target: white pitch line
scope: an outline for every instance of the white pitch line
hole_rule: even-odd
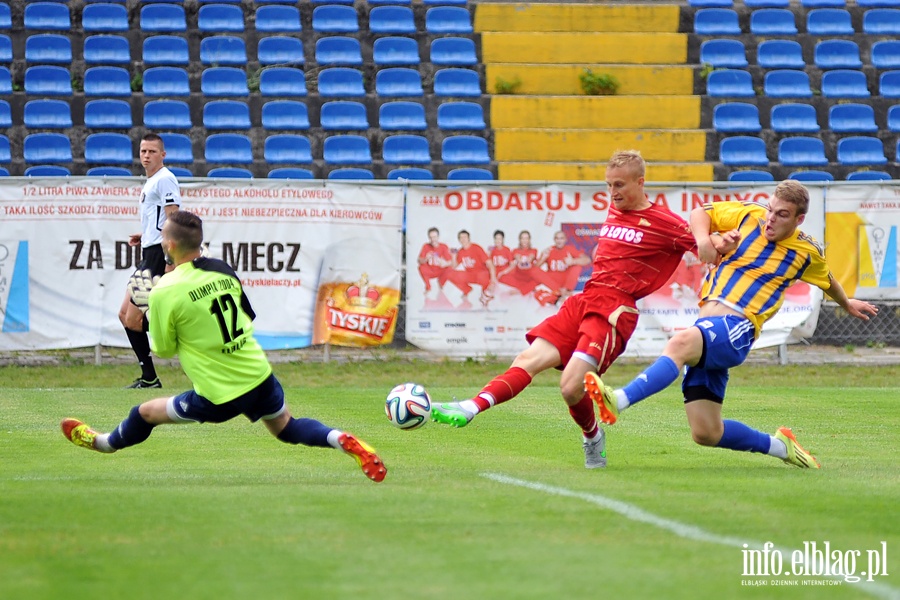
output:
[[[617,513],[630,520],[648,524],[671,532],[680,537],[695,541],[707,542],[742,549],[763,549],[763,543],[712,533],[695,526],[668,519],[645,511],[633,505],[597,494],[575,491],[563,488],[520,479],[497,473],[481,473],[483,477],[499,483],[525,488],[557,496],[579,499]],[[862,581],[846,583],[859,585],[860,589],[884,600],[900,600],[900,591],[892,587],[877,581],[872,582]],[[772,550],[778,550],[785,554],[792,554],[791,550],[776,547]],[[829,578],[843,580],[842,576],[834,576]]]

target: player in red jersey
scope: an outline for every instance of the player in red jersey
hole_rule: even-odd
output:
[[[452,255],[448,246],[439,241],[439,230],[435,227],[431,227],[427,233],[429,241],[423,245],[417,259],[419,272],[424,282],[426,294],[431,290],[431,279],[437,279],[439,287],[443,287],[446,282],[453,263]]]
[[[480,412],[514,397],[527,387],[537,374],[550,368],[562,369],[560,389],[572,417],[584,434],[585,468],[605,467],[606,463],[605,434],[598,424],[593,403],[583,386],[584,375],[590,371],[603,373],[623,351],[636,326],[638,317],[637,301],[660,288],[679,265],[685,252],[697,252],[693,236],[686,221],[665,208],[652,204],[644,193],[645,162],[638,151],[619,151],[612,156],[607,166],[606,181],[611,204],[606,222],[600,228],[593,272],[582,293],[570,296],[556,313],[525,334],[530,346],[517,356],[508,370],[492,380],[472,399],[459,402],[434,404],[432,412],[433,420],[458,427],[465,426]]]
[[[531,233],[523,230],[519,235],[519,244],[517,248],[513,249],[511,261],[507,267],[498,273],[498,281],[516,289],[523,295],[529,295],[538,284],[534,276],[534,270],[538,252],[531,244]]]
[[[454,255],[454,266],[448,275],[448,280],[462,291],[464,303],[468,301],[467,295],[473,290],[472,285],[479,285],[482,289],[480,301],[485,307],[493,297],[493,293],[497,280],[493,263],[480,245],[471,242],[469,231],[461,230],[458,234],[458,240],[461,246]]]
[[[509,247],[505,246],[505,233],[501,230],[496,230],[493,235],[494,245],[489,248],[489,255],[497,273],[508,267],[512,259],[512,252]]]
[[[554,233],[554,245],[542,252],[535,266],[541,271],[537,273],[539,281],[548,289],[540,291],[536,290],[535,295],[541,304],[554,304],[560,299],[564,300],[574,293],[582,267],[591,264],[591,258],[586,254],[568,243],[567,235],[561,230]]]

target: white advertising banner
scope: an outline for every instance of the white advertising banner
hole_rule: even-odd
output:
[[[340,182],[309,182],[274,180],[192,180],[182,183],[183,208],[201,216],[211,256],[223,259],[235,268],[257,313],[256,334],[266,349],[295,348],[326,342],[350,345],[388,344],[393,338],[400,287],[403,190],[396,186],[362,186]],[[98,344],[127,347],[127,341],[117,315],[125,293],[125,283],[139,260],[138,251],[127,244],[130,235],[140,230],[138,207],[143,179],[74,177],[49,179],[4,178],[0,183],[0,350],[71,348]]]
[[[406,336],[413,345],[454,356],[513,355],[526,348],[524,333],[555,312],[562,300],[547,292],[554,286],[580,290],[590,274],[594,239],[606,218],[609,202],[604,184],[507,185],[499,184],[471,187],[436,187],[411,185],[407,193],[407,311]],[[641,317],[625,354],[633,356],[656,356],[674,331],[691,326],[698,315],[698,292],[707,268],[688,253],[668,284],[638,303]],[[812,335],[822,294],[802,282],[792,287],[779,314],[768,322],[756,347],[792,342]],[[649,198],[687,219],[691,210],[708,202],[730,200],[767,203],[775,186],[717,188],[687,187],[648,187]],[[472,245],[480,247],[502,277],[491,298],[473,274],[449,267],[452,255],[471,261],[483,256]],[[810,187],[812,207],[801,229],[821,241],[824,233],[824,204],[822,188]],[[505,265],[511,261],[542,266],[523,279]],[[563,257],[554,267],[553,257]]]

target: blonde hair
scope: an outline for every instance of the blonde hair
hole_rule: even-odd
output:
[[[781,182],[776,186],[774,193],[775,197],[795,205],[797,216],[804,215],[808,212],[809,204],[809,194],[807,188],[798,181],[789,179]]]
[[[628,168],[634,171],[637,177],[644,177],[645,173],[646,163],[638,150],[617,150],[611,157],[607,166],[609,168]]]

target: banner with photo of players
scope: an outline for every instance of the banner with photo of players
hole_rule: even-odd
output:
[[[580,291],[591,274],[594,240],[605,220],[609,204],[604,184],[506,185],[499,183],[475,187],[438,187],[411,185],[407,193],[406,340],[428,350],[455,356],[513,355],[525,348],[525,332],[556,311],[565,298]],[[657,356],[672,333],[693,324],[698,313],[698,293],[707,269],[692,254],[686,254],[682,264],[664,288],[639,302],[640,322],[625,354],[633,356]],[[779,314],[767,324],[756,347],[776,345],[812,336],[822,293],[801,282],[792,287]],[[775,186],[747,188],[662,187],[646,185],[649,198],[687,219],[692,209],[707,202],[725,200],[767,202]],[[824,208],[822,189],[810,188],[812,206],[802,229],[820,241],[824,236]]]

